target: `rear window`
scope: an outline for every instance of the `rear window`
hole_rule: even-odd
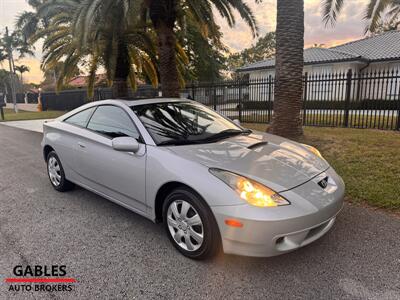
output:
[[[94,107],[87,109],[77,113],[68,118],[64,120],[64,122],[82,127],[86,127],[88,121],[95,107]]]

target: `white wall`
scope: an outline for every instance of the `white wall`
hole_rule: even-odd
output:
[[[400,79],[397,80],[385,78],[383,79],[376,79],[365,82],[358,87],[358,82],[353,81],[351,98],[356,99],[357,97],[373,99],[382,99],[393,100],[399,98],[400,84]],[[304,65],[304,73],[308,73],[310,80],[320,78],[329,74],[331,79],[332,74],[338,74],[335,76],[341,76],[345,77],[348,70],[352,68],[353,74],[357,74],[367,64],[359,62],[343,62],[339,63],[312,65]],[[308,84],[308,99],[313,100],[344,100],[346,87],[342,80],[340,85],[335,82],[327,83],[323,85],[317,82]],[[385,70],[400,70],[400,61],[382,62],[372,63],[362,70],[363,74]],[[266,69],[264,70],[258,70],[247,72],[250,80],[256,80],[265,79],[270,76],[275,77],[275,69]],[[261,89],[256,86],[250,86],[249,92],[252,100],[261,101],[265,100],[265,94],[269,93],[268,88]]]

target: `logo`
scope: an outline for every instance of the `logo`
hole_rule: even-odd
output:
[[[49,266],[45,265],[36,265],[32,266],[28,265],[26,266],[18,265],[13,268],[13,277],[5,278],[5,282],[9,284],[8,291],[17,292],[31,291],[42,292],[68,292],[72,291],[76,282],[76,278],[67,277],[67,269],[65,265],[53,265]]]
[[[325,177],[325,178],[318,182],[318,185],[324,189],[328,186],[328,177]]]

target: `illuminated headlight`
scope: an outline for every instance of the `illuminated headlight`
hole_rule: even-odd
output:
[[[271,189],[255,181],[228,171],[217,169],[209,169],[212,174],[220,179],[236,191],[239,196],[250,204],[259,207],[274,207],[278,206],[289,205],[290,202]]]
[[[319,150],[312,146],[305,144],[301,144],[304,146],[309,150],[319,157],[322,158],[323,158],[320,152],[319,151]]]

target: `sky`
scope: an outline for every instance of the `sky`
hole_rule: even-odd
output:
[[[365,23],[362,19],[366,4],[368,0],[346,0],[343,10],[335,27],[325,27],[322,21],[321,12],[321,4],[322,0],[305,0],[305,48],[309,47],[315,44],[323,44],[327,47],[362,38],[364,33]],[[217,20],[221,27],[224,36],[223,40],[232,52],[236,52],[255,44],[256,40],[252,38],[250,30],[244,22],[236,14],[236,24],[234,28],[230,28],[227,24],[221,17],[217,16]],[[260,36],[269,31],[274,31],[276,24],[276,0],[263,0],[261,4],[256,4],[254,0],[245,0],[253,10],[260,29]],[[16,17],[22,12],[31,9],[25,0],[0,0],[0,33],[3,34],[6,25],[11,30],[13,29]],[[24,64],[30,67],[30,72],[24,74],[24,81],[38,83],[42,80],[42,74],[40,67],[41,48],[39,43],[36,47],[35,57],[30,57],[18,60],[17,64]],[[0,68],[7,68],[4,62]]]

